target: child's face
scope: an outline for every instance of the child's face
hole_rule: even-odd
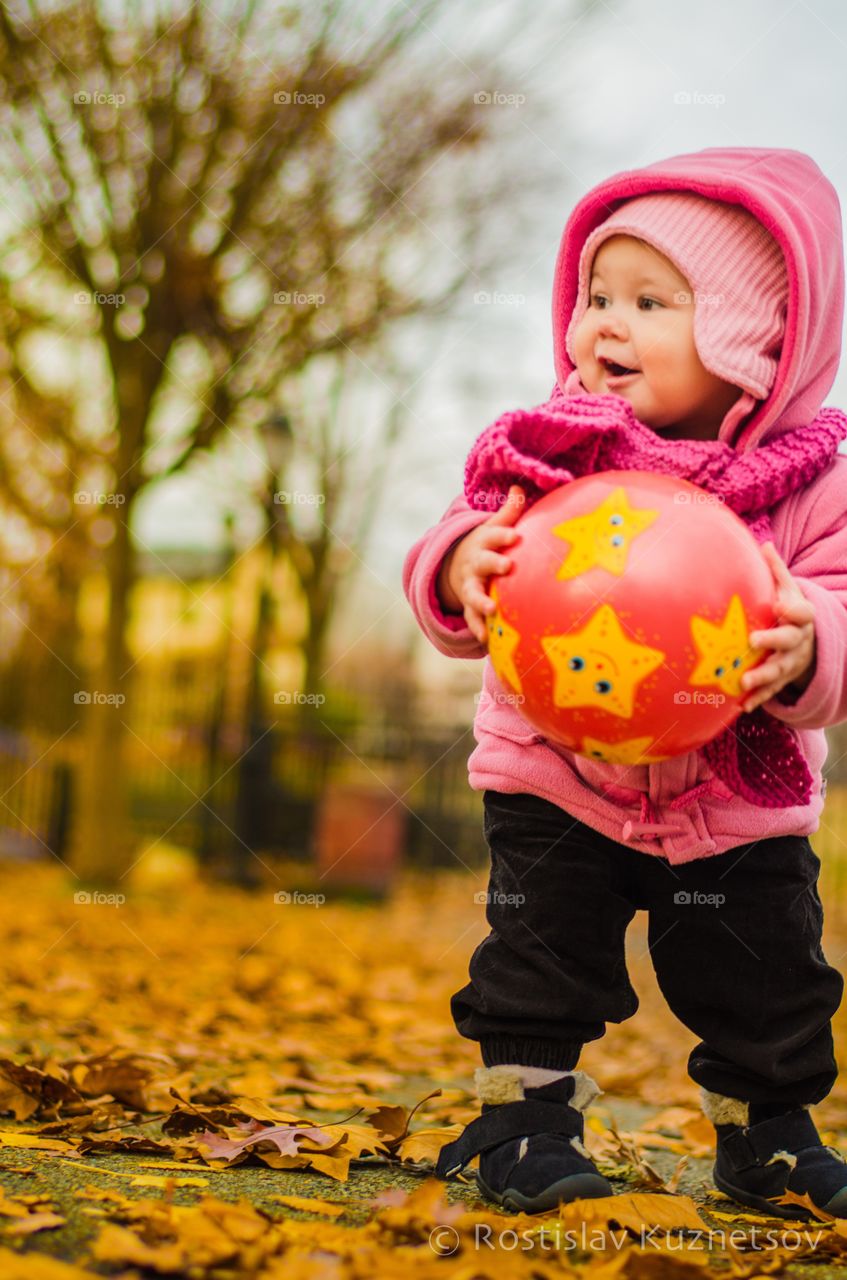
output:
[[[726,412],[741,394],[740,389],[718,378],[702,365],[693,340],[694,302],[688,281],[662,253],[630,235],[616,235],[603,242],[594,258],[589,288],[589,306],[574,331],[573,344],[577,370],[587,392],[619,394],[630,403],[637,418],[669,438],[714,439]],[[604,358],[637,373],[619,378],[604,363]]]

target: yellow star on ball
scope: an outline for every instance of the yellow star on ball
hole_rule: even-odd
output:
[[[736,594],[732,597],[722,622],[717,625],[695,614],[691,619],[692,635],[700,660],[687,679],[691,685],[716,685],[728,696],[736,697],[741,695],[741,679],[745,671],[756,664],[764,651],[751,648],[748,638],[748,625],[740,597]]]
[[[623,717],[631,717],[637,685],[663,662],[664,652],[630,640],[625,634],[611,605],[603,604],[597,610],[582,631],[541,638],[541,645],[555,672],[553,703],[560,707],[595,707]]]
[[[553,534],[571,543],[567,556],[557,573],[557,580],[571,579],[596,566],[620,576],[625,572],[629,550],[633,540],[659,517],[657,510],[631,508],[624,488],[619,486],[593,512],[564,521],[553,528]]]
[[[652,735],[610,743],[586,736],[583,741],[581,754],[609,763],[624,764],[647,764],[660,762],[670,757],[647,754],[647,750],[654,741]]]
[[[488,648],[494,670],[501,682],[507,683],[519,694],[523,694],[520,676],[515,666],[514,657],[515,651],[520,640],[520,633],[505,620],[495,588],[489,594],[498,606],[496,612],[488,616],[487,623],[489,639]]]

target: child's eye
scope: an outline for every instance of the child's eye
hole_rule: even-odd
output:
[[[604,309],[608,302],[607,296],[600,293],[594,293],[590,295],[590,305],[598,309]],[[642,296],[638,301],[640,309],[654,309],[663,305],[655,299]],[[641,307],[642,302],[650,305],[647,307]]]

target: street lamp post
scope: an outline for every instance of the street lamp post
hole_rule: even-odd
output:
[[[246,747],[240,762],[236,823],[240,843],[236,853],[236,879],[246,886],[255,886],[260,880],[247,854],[265,841],[267,813],[272,781],[273,743],[272,727],[265,716],[262,682],[262,669],[270,637],[273,615],[272,573],[278,549],[281,505],[276,499],[278,479],[285,471],[291,456],[293,437],[288,416],[277,412],[263,423],[261,431],[267,459],[267,469],[264,479],[262,501],[266,521],[265,540],[267,550],[259,594],[246,713]]]
[[[232,570],[236,557],[234,533],[235,512],[227,509],[224,514],[224,533],[225,539],[218,575],[223,595],[223,625],[216,686],[207,746],[207,782],[206,793],[211,799],[202,807],[200,857],[203,862],[211,863],[219,835],[213,827],[215,795],[221,767],[221,739],[226,711],[234,612],[233,601],[234,584]]]

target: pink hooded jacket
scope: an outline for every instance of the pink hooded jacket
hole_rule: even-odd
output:
[[[439,652],[459,658],[484,658],[483,689],[473,726],[477,745],[468,762],[471,788],[540,795],[613,840],[677,864],[720,853],[750,841],[783,834],[806,835],[818,829],[825,787],[821,777],[828,746],[823,728],[847,720],[847,456],[839,455],[825,472],[775,506],[770,513],[775,545],[815,611],[816,666],[808,687],[792,702],[786,692],[764,704],[766,711],[795,728],[815,784],[809,804],[770,810],[747,802],[718,781],[697,751],[652,765],[612,765],[582,757],[541,737],[505,697],[486,652],[460,616],[443,612],[435,586],[442,561],[453,544],[489,516],[457,497],[437,524],[412,547],[404,564],[403,587],[420,627]],[[554,360],[558,385],[563,388],[572,369],[564,338],[576,299],[579,251],[590,232],[626,199],[653,192],[683,189],[745,206],[766,225],[784,250],[790,291],[783,346],[771,394],[731,438],[719,436],[742,453],[814,419],[833,383],[839,361],[844,300],[844,275],[840,209],[836,191],[810,157],[797,151],[748,148],[712,148],[615,175],[591,190],[574,208],[563,233],[553,287]]]

